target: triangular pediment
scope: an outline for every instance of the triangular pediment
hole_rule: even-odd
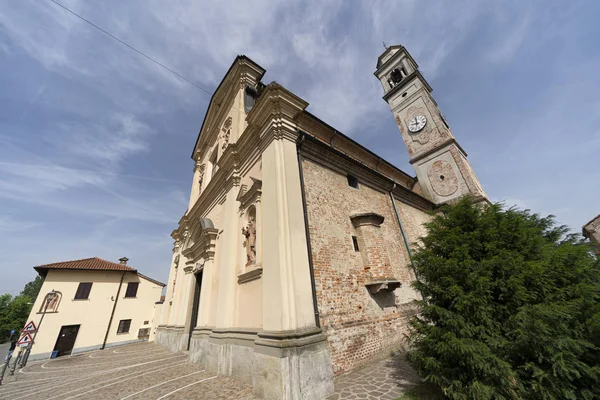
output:
[[[219,134],[219,128],[223,123],[229,114],[232,108],[236,108],[234,104],[237,97],[242,89],[247,85],[256,86],[266,71],[266,70],[244,55],[236,57],[236,58],[213,94],[210,101],[192,153],[192,158],[197,159],[200,154],[205,150],[206,145],[212,143],[215,135]],[[243,106],[241,108],[240,112],[244,112]]]

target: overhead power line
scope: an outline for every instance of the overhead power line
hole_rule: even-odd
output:
[[[189,83],[211,96],[214,94],[205,89],[194,82],[158,61],[141,51],[115,36],[72,10],[55,0],[49,0],[52,2],[83,21],[100,31],[106,35],[139,54],[149,60],[175,75],[181,79]]]

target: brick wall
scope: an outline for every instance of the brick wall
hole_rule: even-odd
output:
[[[391,350],[400,346],[407,331],[407,319],[416,311],[410,302],[416,296],[410,286],[413,276],[410,269],[408,256],[388,193],[376,190],[359,181],[359,189],[349,186],[346,176],[315,162],[304,159],[303,166],[305,188],[317,297],[322,326],[328,337],[334,371],[336,375],[347,372],[375,359],[388,355]],[[396,291],[397,297],[390,293],[371,295],[365,285],[376,277],[372,271],[375,266],[369,263],[380,263],[387,270],[391,270],[394,277],[403,284]],[[361,239],[359,229],[355,229],[350,219],[351,214],[375,212],[385,218],[379,228],[372,228],[370,234],[380,236],[367,238],[370,246]],[[428,214],[397,201],[401,214],[410,217],[402,223],[412,224],[426,220]],[[355,252],[351,236],[358,236],[360,251]],[[404,226],[413,233],[420,231],[420,227]]]
[[[583,227],[583,232],[584,236],[588,237],[591,241],[596,247],[597,252],[600,253],[600,215],[598,215]]]

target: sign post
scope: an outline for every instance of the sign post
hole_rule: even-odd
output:
[[[20,367],[22,368],[26,366],[31,350],[38,332],[38,326],[37,328],[32,320],[23,328],[22,332],[26,333],[28,336],[31,331],[33,333],[33,337],[30,336],[31,340],[28,344],[23,357],[21,361]],[[44,310],[40,319],[39,324],[40,328],[49,305],[57,294],[53,289],[45,297],[45,302]]]
[[[34,341],[29,333],[30,332],[24,332],[24,333],[21,337],[17,343],[17,346],[22,347],[27,347]]]

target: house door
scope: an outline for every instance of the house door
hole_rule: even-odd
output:
[[[188,344],[187,348],[189,351],[193,330],[197,324],[197,320],[199,312],[199,306],[200,296],[202,281],[203,271],[199,271],[195,276],[195,285],[193,303],[191,315],[191,320],[189,333],[188,338]]]
[[[58,356],[70,355],[73,349],[74,345],[80,326],[81,325],[70,325],[68,326],[62,326],[54,348],[54,350],[58,350]]]

